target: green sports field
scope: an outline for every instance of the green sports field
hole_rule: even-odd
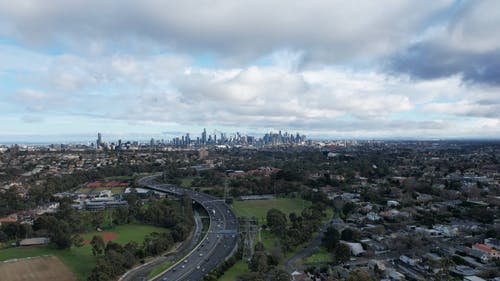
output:
[[[4,249],[0,250],[0,261],[10,260],[11,259],[49,255],[54,255],[60,258],[75,274],[79,280],[86,280],[92,269],[95,265],[96,259],[92,254],[90,245],[86,245],[79,248],[73,247],[71,249],[61,250],[53,249],[47,246],[37,247],[21,247]],[[94,235],[101,235],[106,232],[115,233],[119,236],[113,241],[122,244],[124,244],[130,241],[135,241],[139,243],[143,241],[145,236],[153,232],[165,232],[167,229],[155,227],[147,225],[137,224],[131,224],[114,227],[115,228],[102,232],[97,232],[82,234],[82,237],[86,240],[91,240]]]
[[[301,199],[295,198],[279,198],[271,200],[263,200],[241,201],[235,200],[233,203],[233,207],[236,213],[240,217],[249,217],[247,218],[256,217],[262,223],[264,223],[268,210],[272,208],[275,208],[281,211],[287,215],[294,212],[299,216],[302,210],[312,205],[312,202]]]

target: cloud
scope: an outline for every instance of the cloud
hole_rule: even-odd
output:
[[[4,35],[35,46],[64,46],[92,54],[97,54],[111,50],[117,45],[138,52],[170,49],[178,52],[213,53],[228,61],[254,60],[280,49],[287,48],[304,51],[304,59],[318,63],[342,61],[359,58],[370,58],[389,53],[408,41],[411,37],[430,17],[451,6],[452,0],[439,0],[423,5],[418,1],[359,1],[353,2],[316,0],[304,2],[290,2],[285,0],[271,1],[258,0],[254,1],[211,0],[195,1],[117,1],[80,0],[74,1],[54,0],[50,5],[34,0],[11,1],[1,0],[0,8],[0,31]]]
[[[59,97],[55,95],[51,95],[40,91],[27,88],[28,89],[23,89],[18,91],[15,95],[11,96],[11,98],[14,102],[25,106],[28,112],[38,112],[43,111],[50,107],[59,106],[64,103],[64,100]]]
[[[459,75],[437,79],[416,81],[404,76],[393,76],[373,71],[352,70],[348,68],[331,66],[305,70],[296,68],[296,61],[300,59],[300,55],[287,52],[272,55],[271,64],[236,68],[206,68],[193,66],[193,62],[187,58],[166,54],[137,56],[121,55],[90,59],[74,55],[63,55],[47,58],[47,67],[32,71],[34,77],[40,77],[27,83],[28,87],[16,92],[10,102],[25,108],[27,112],[36,111],[54,114],[72,114],[86,118],[97,118],[128,122],[158,122],[166,125],[243,127],[256,129],[269,128],[291,128],[304,130],[351,131],[351,127],[368,131],[387,130],[391,132],[400,127],[431,130],[451,130],[451,126],[436,121],[439,115],[497,118],[496,108],[491,102],[497,100],[498,87],[463,84]],[[417,117],[402,118],[406,113]]]
[[[221,124],[228,126],[275,127],[292,127],[300,124],[320,122],[328,123],[343,117],[352,117],[362,119],[373,118],[377,119],[389,117],[393,114],[410,110],[414,107],[407,96],[394,93],[386,93],[383,83],[380,78],[371,74],[347,74],[335,69],[325,69],[321,71],[295,72],[277,67],[252,67],[235,70],[221,70],[191,69],[182,77],[177,76],[172,85],[176,90],[144,93],[138,97],[137,105],[122,116],[137,120],[160,120],[194,125]]]
[[[437,26],[433,26],[416,41],[405,49],[392,56],[389,61],[389,68],[395,73],[407,73],[418,79],[432,79],[460,74],[466,83],[480,83],[494,85],[500,85],[500,39],[496,32],[500,24],[500,3],[496,1],[465,1],[458,6],[457,10],[449,20]]]
[[[490,135],[498,135],[500,78],[500,39],[495,33],[500,22],[500,8],[496,1],[463,1],[439,0],[424,5],[419,1],[324,1],[292,2],[283,0],[250,2],[222,0],[182,1],[139,1],[55,0],[49,5],[34,0],[0,1],[0,41],[0,71],[1,91],[7,93],[0,97],[0,107],[35,131],[38,116],[48,124],[57,116],[61,124],[70,117],[94,130],[94,124],[113,123],[117,131],[132,126],[144,132],[151,125],[159,132],[206,126],[233,128],[261,131],[267,128],[283,128],[320,134],[360,136],[461,136],[481,134],[475,126]],[[72,125],[62,124],[63,130],[78,129]]]

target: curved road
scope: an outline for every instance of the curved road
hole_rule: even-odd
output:
[[[170,252],[165,255],[161,255],[146,263],[137,267],[135,267],[125,273],[118,281],[144,281],[148,280],[149,273],[162,264],[166,263],[170,263],[174,262],[180,258],[183,257],[194,248],[196,247],[201,237],[201,233],[203,229],[203,225],[200,217],[197,211],[195,211],[195,229],[186,240],[181,243],[178,248]]]
[[[179,195],[186,194],[205,209],[209,215],[210,223],[206,237],[184,258],[172,266],[166,271],[154,279],[156,281],[190,281],[201,280],[208,273],[233,254],[238,244],[238,230],[239,224],[236,216],[232,210],[223,200],[207,194],[183,188],[169,184],[159,184],[153,180],[158,176],[149,176],[140,180],[139,183],[150,189],[163,192]]]

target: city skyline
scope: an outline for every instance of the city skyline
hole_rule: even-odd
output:
[[[0,142],[79,142],[95,139],[96,132],[123,139],[167,138],[177,134],[198,132],[205,127],[227,132],[264,133],[274,128],[303,133],[313,139],[500,139],[500,43],[496,31],[500,25],[500,4],[496,1],[464,1],[440,0],[422,5],[420,1],[361,1],[355,4],[338,1],[317,1],[291,4],[287,1],[217,2],[184,1],[180,4],[172,2],[132,1],[126,4],[116,1],[57,1],[51,5],[32,0],[18,2],[0,1],[0,130]]]

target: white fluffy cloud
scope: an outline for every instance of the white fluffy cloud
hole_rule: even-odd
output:
[[[415,131],[449,132],[455,129],[453,120],[449,117],[441,120],[439,116],[470,116],[498,119],[498,105],[497,98],[498,88],[463,84],[459,76],[427,81],[414,81],[405,76],[392,76],[371,71],[358,71],[337,67],[327,67],[305,70],[296,70],[294,60],[301,56],[275,54],[275,59],[271,65],[227,69],[195,67],[189,59],[170,55],[156,55],[137,57],[116,55],[103,59],[86,59],[76,56],[63,55],[50,59],[43,71],[33,72],[42,79],[31,81],[30,88],[13,93],[11,102],[32,110],[50,113],[69,113],[132,122],[153,122],[191,126],[224,126],[252,128],[258,130],[269,128],[289,128],[322,132],[359,132],[395,133],[404,128]],[[405,119],[405,114],[421,116]],[[423,115],[438,116],[429,119]],[[475,93],[472,99],[470,92]]]

